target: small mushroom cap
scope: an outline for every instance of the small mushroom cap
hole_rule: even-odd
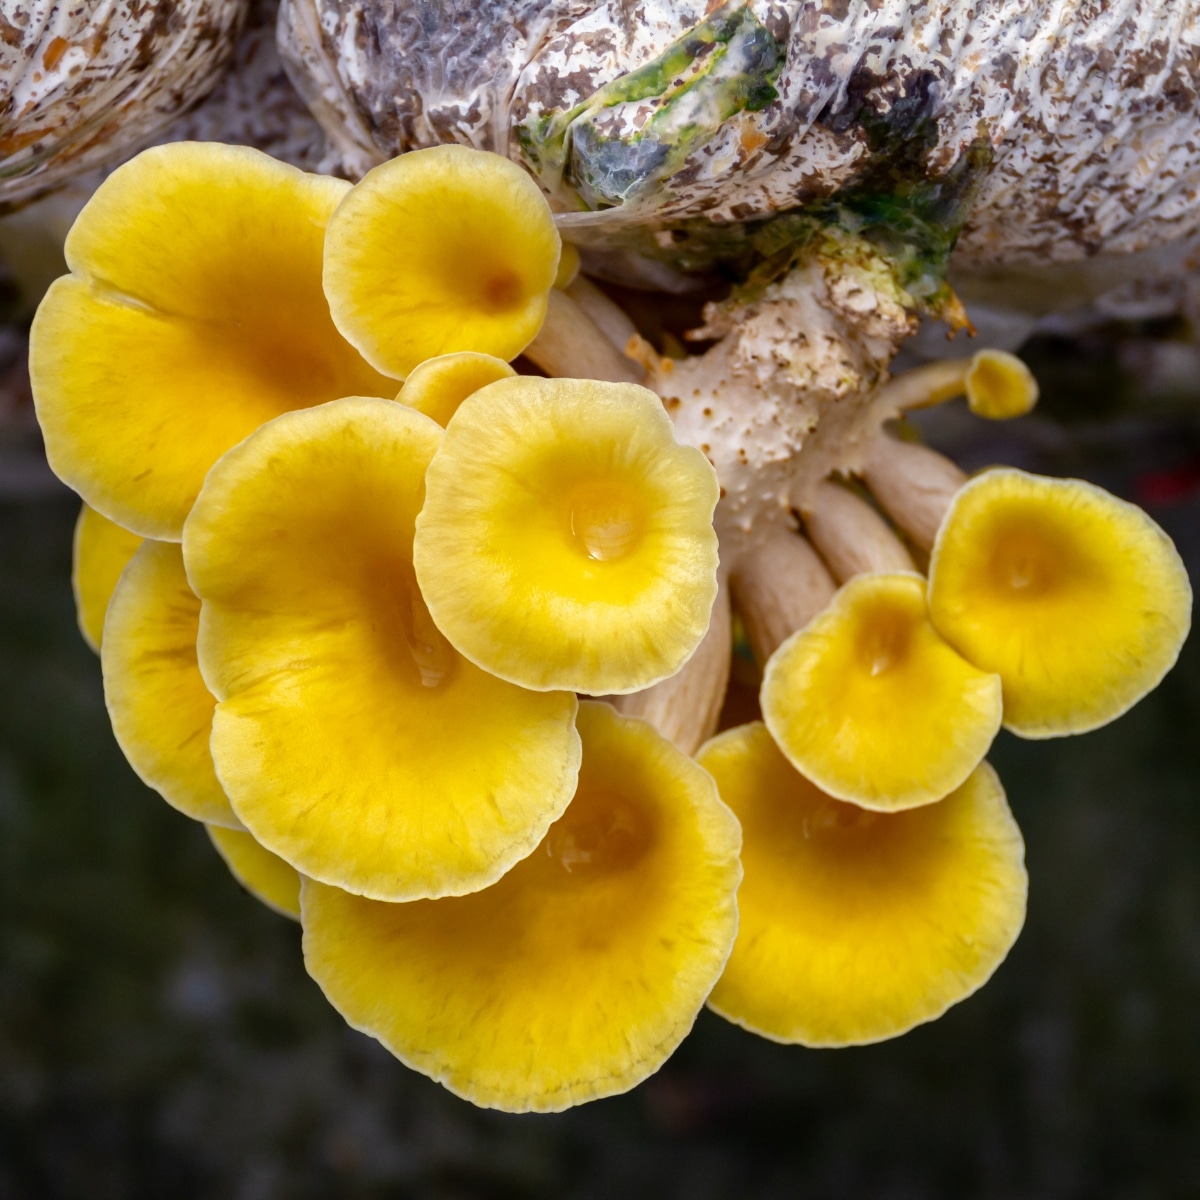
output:
[[[188,575],[203,604],[198,654],[205,679],[218,699],[211,744],[218,774],[242,822],[262,844],[305,874],[351,891],[393,901],[462,893],[485,887],[533,849],[574,792],[580,752],[573,694],[526,692],[485,673],[457,655],[433,625],[414,580],[411,557],[414,520],[424,498],[424,474],[443,433],[429,418],[391,401],[352,397],[275,419],[221,459],[211,472],[184,530]]]
[[[751,1031],[780,1042],[829,1047],[879,1042],[935,1018],[982,986],[1009,952],[1024,923],[1027,887],[1022,840],[995,772],[985,761],[964,784],[939,803],[899,813],[875,813],[829,798],[788,764],[760,722],[721,733],[699,750],[698,762],[714,776],[722,797],[742,822],[744,879],[739,891],[740,931],[728,964],[708,1003],[714,1011]]]
[[[534,338],[545,316],[548,293],[556,278],[561,244],[547,201],[533,180],[517,165],[498,155],[455,145],[443,145],[406,153],[369,171],[342,201],[328,226],[323,281],[334,321],[347,339],[379,370],[403,378],[422,360],[453,351],[472,350],[511,360]]]
[[[1026,738],[1046,738],[1092,730],[1118,717],[1157,685],[1175,661],[1190,626],[1192,595],[1185,568],[1170,538],[1141,510],[1084,481],[1041,477],[1006,468],[988,471],[967,483],[958,493],[940,529],[930,562],[929,613],[939,632],[973,664],[1002,677],[1005,727]]]
[[[110,599],[122,572],[143,541],[141,537],[108,520],[85,503],[81,509],[74,531],[73,546],[72,584],[79,628],[87,644],[96,652],[100,652],[105,617]]]
[[[504,679],[538,690],[561,688],[596,694],[636,691],[676,672],[705,635],[717,589],[717,539],[711,522],[719,491],[714,470],[699,450],[679,445],[657,395],[637,385],[518,377],[493,384],[468,397],[453,418],[427,476],[428,499],[416,525],[416,573],[436,625],[465,657]]]
[[[581,265],[580,255],[576,247],[571,242],[563,242],[561,246],[561,253],[553,286],[557,289],[562,290],[570,286],[575,280],[579,273]]]
[[[965,388],[970,411],[986,419],[999,420],[1009,419],[1025,415],[1033,409],[1039,397],[1039,389],[1035,377],[1023,361],[1011,353],[993,349],[985,349],[975,354],[965,377]]]
[[[179,541],[184,519],[212,462],[263,422],[287,410],[357,393],[394,396],[396,384],[373,371],[334,329],[320,286],[324,224],[348,186],[344,181],[306,174],[246,147],[184,142],[149,149],[108,176],[84,208],[66,240],[65,253],[72,273],[50,286],[31,330],[30,367],[34,397],[50,463],[59,476],[108,518],[146,537]]]
[[[514,369],[501,359],[476,352],[465,351],[433,357],[418,364],[409,375],[397,399],[429,417],[444,427],[467,396],[487,385],[515,375]]]
[[[617,716],[607,705],[584,701],[577,718],[584,749],[577,796],[537,849],[492,887],[466,897],[388,905],[305,881],[302,890],[305,964],[349,1024],[377,1038],[400,1059],[478,1105],[514,1111],[551,1111],[627,1090],[658,1069],[683,1038],[725,964],[737,925],[735,894],[741,874],[739,825],[718,798],[710,777],[642,721]]]
[[[300,916],[300,877],[297,871],[286,862],[263,847],[247,832],[207,824],[206,829],[214,846],[237,881],[261,902],[281,914],[298,920]]]
[[[963,783],[982,759],[1001,725],[1002,711],[1000,680],[970,664],[939,636],[928,618],[924,581],[915,574],[860,575],[842,587],[828,608],[780,646],[767,664],[760,698],[767,727],[795,767],[831,796],[879,811],[898,810],[936,802]]]
[[[109,605],[101,653],[105,697],[116,740],[138,776],[183,814],[209,824],[242,828],[215,774],[209,744],[215,700],[205,685],[198,666],[196,646],[201,604],[189,587],[179,544],[145,541],[133,557],[121,577]]]

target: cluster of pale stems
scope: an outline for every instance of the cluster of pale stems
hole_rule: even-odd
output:
[[[1190,586],[1171,541],[1140,511],[1088,484],[996,468],[968,481],[951,463],[882,429],[862,454],[861,479],[819,483],[801,534],[793,518],[747,521],[747,486],[719,473],[622,351],[638,349],[625,315],[573,270],[543,196],[516,165],[453,145],[402,155],[351,184],[298,171],[250,149],[185,142],[151,149],[111,174],[80,215],[65,244],[70,273],[51,286],[32,327],[31,373],[50,464],[86,501],[76,534],[75,581],[82,630],[99,652],[114,734],[137,773],[180,811],[202,822],[235,875],[264,901],[301,920],[306,967],[339,1012],[406,1062],[479,1105],[549,1111],[627,1089],[661,1066],[702,1007],[777,1041],[828,1047],[880,1041],[935,1017],[986,982],[1019,934],[1027,900],[1022,840],[985,753],[1001,725],[1038,739],[1094,728],[1124,712],[1171,667],[1190,622]],[[1029,408],[1032,380],[1015,359],[985,354],[896,377],[880,394],[889,411],[967,391],[980,411],[1002,416]],[[762,672],[762,720],[712,736],[729,670],[731,609]],[[523,353],[551,376],[518,375],[508,363]],[[728,487],[740,488],[735,518],[721,525]]]

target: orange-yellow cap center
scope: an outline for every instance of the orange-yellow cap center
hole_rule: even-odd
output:
[[[515,310],[524,305],[526,299],[525,290],[519,277],[511,271],[497,270],[487,274],[480,289],[481,309],[490,314],[499,314]]]
[[[1006,528],[996,530],[988,567],[988,576],[993,589],[1000,595],[1016,603],[1039,600],[1068,586],[1086,585],[1094,574],[1094,566],[1058,528],[1027,513]]]
[[[414,688],[435,688],[448,684],[454,676],[458,655],[434,623],[418,587],[411,565],[391,563],[362,592],[372,606],[371,625],[380,651],[396,668],[396,674]]]
[[[571,539],[586,557],[595,561],[605,562],[623,559],[633,551],[641,541],[645,526],[643,509],[632,489],[615,481],[603,480],[585,482],[572,489],[568,500],[567,509]]]
[[[646,856],[653,843],[653,824],[645,809],[618,792],[611,790],[582,788],[564,814],[549,830],[543,843],[542,850],[565,877],[606,877],[627,872]]]
[[[824,844],[829,849],[851,850],[858,847],[866,836],[873,838],[885,831],[886,820],[880,813],[849,803],[832,800],[813,788],[811,801],[799,815],[800,832],[805,841]]]
[[[881,597],[871,610],[864,614],[858,633],[856,647],[859,663],[870,677],[875,678],[903,666],[909,657],[914,629],[914,616],[912,612],[888,602],[888,597]]]

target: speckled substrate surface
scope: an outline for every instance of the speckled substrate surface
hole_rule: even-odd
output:
[[[1186,234],[1200,222],[1200,4],[1195,0],[1007,0],[912,3],[908,0],[756,0],[718,5],[690,0],[433,0],[285,0],[280,29],[284,57],[353,176],[400,151],[451,140],[508,154],[534,171],[572,238],[616,245],[622,230],[644,258],[654,251],[635,231],[687,228],[695,218],[740,225],[836,199],[865,221],[952,227],[974,200],[958,249],[962,263],[1062,259],[1139,250]],[[678,262],[687,250],[674,241],[662,258]]]
[[[230,55],[249,6],[249,0],[0,0],[0,211],[52,189],[93,168],[112,164],[125,152],[144,144],[209,90]]]

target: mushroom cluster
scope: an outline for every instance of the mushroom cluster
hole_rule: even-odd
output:
[[[51,466],[85,501],[76,539],[75,584],[84,635],[99,648],[113,732],[136,772],[180,811],[204,823],[234,875],[271,906],[301,918],[306,966],[339,1012],[410,1064],[480,1105],[545,1112],[626,1089],[660,1066],[704,1005],[771,1039],[838,1046],[893,1037],[975,991],[1003,959],[1024,922],[1023,841],[985,755],[1000,726],[1040,738],[1091,729],[1121,714],[1169,670],[1189,627],[1191,592],[1174,547],[1143,513],[1089,485],[996,469],[968,482],[953,464],[883,428],[905,411],[965,392],[981,416],[1009,418],[1031,407],[1037,388],[1017,359],[992,352],[917,370],[876,387],[842,419],[821,393],[836,364],[810,377],[821,428],[794,399],[801,362],[777,356],[749,390],[763,345],[781,345],[773,314],[819,295],[882,347],[907,320],[859,303],[874,260],[846,243],[768,287],[716,351],[679,361],[660,357],[613,302],[581,276],[536,183],[504,157],[451,145],[415,151],[371,169],[358,184],[304,173],[248,148],[181,142],[147,151],[109,176],[67,237],[69,274],[51,286],[31,330],[31,379]],[[762,720],[716,733],[735,641],[760,664]]]
[[[50,460],[84,499],[74,562],[81,623],[99,650],[115,736],[137,772],[179,810],[204,823],[235,874],[279,910],[301,914],[308,968],[340,1011],[412,1063],[483,1105],[551,1110],[631,1086],[659,1065],[689,1029],[727,960],[735,933],[740,831],[709,775],[647,725],[577,696],[635,691],[674,673],[705,635],[717,587],[716,474],[699,450],[679,444],[657,396],[637,385],[518,376],[508,364],[538,332],[559,270],[560,242],[545,200],[520,169],[500,158],[449,146],[392,162],[357,185],[305,174],[250,149],[184,142],[149,150],[112,174],[81,213],[65,247],[71,272],[48,291],[32,330],[31,373]]]
[[[860,1044],[894,1036],[938,1015],[985,983],[1019,934],[1027,900],[1022,841],[986,753],[1001,724],[1022,738],[1056,737],[1097,728],[1116,718],[1159,682],[1175,660],[1190,624],[1191,589],[1171,540],[1141,511],[1090,484],[995,467],[968,481],[954,465],[929,450],[883,433],[867,458],[863,475],[891,522],[859,491],[828,481],[800,532],[779,533],[732,568],[732,589],[748,648],[763,668],[760,702],[764,720],[719,733],[696,754],[743,825],[745,882],[739,892],[740,928],[733,955],[709,1003],[715,1010],[764,1037],[813,1046]],[[915,569],[914,556],[928,559],[927,579]],[[911,393],[919,381],[899,379]]]

